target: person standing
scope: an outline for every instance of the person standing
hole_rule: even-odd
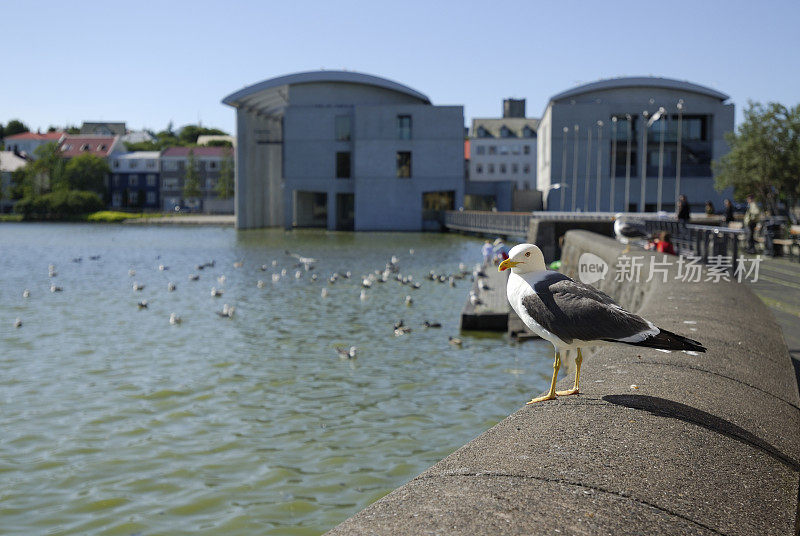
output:
[[[684,194],[680,194],[677,205],[677,217],[678,221],[684,225],[688,223],[690,219],[690,208],[689,203],[687,198]]]
[[[734,209],[733,204],[730,199],[726,198],[724,201],[724,221],[726,225],[730,226],[730,223],[734,221]]]
[[[761,210],[755,200],[753,195],[747,195],[747,208],[744,217],[744,226],[747,233],[747,243],[746,252],[751,254],[755,253],[755,230],[761,218]]]
[[[484,265],[488,265],[491,261],[493,256],[493,249],[492,245],[489,240],[485,240],[485,241],[481,249],[481,252],[483,257],[483,261]]]

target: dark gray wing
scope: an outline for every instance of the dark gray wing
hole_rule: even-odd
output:
[[[595,288],[575,281],[565,276],[559,277],[550,276],[534,282],[532,286],[536,293],[523,298],[522,303],[528,313],[536,322],[568,344],[575,340],[591,341],[596,340],[615,340],[624,339],[652,329],[651,325],[642,318],[619,307],[613,299]]]

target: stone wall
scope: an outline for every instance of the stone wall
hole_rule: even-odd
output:
[[[786,344],[768,309],[741,283],[720,281],[686,282],[679,278],[676,257],[665,273],[645,282],[649,270],[643,269],[641,282],[615,281],[614,272],[623,247],[612,239],[584,231],[567,232],[562,258],[566,272],[576,276],[581,255],[590,252],[609,264],[609,273],[598,285],[624,305],[666,329],[700,340],[709,350],[703,354],[667,353],[630,346],[607,346],[589,355],[584,362],[580,395],[524,407],[414,479],[333,529],[330,535],[397,534],[691,534],[797,534],[800,445],[800,399]],[[653,257],[653,253],[637,252],[647,267]]]

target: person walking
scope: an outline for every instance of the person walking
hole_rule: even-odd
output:
[[[755,230],[761,218],[761,210],[755,200],[754,195],[748,195],[746,199],[748,204],[744,217],[744,226],[747,233],[747,246],[745,251],[751,254],[755,253]]]
[[[689,222],[690,218],[690,206],[687,198],[684,194],[680,194],[678,200],[676,209],[677,209],[676,213],[679,223],[685,225]]]

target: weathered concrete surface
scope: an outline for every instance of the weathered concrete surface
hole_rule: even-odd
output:
[[[330,535],[407,534],[669,534],[799,534],[797,525],[800,459],[800,401],[785,341],[768,310],[746,285],[721,282],[688,283],[676,279],[676,264],[669,269],[667,282],[634,283],[614,281],[614,267],[623,248],[611,239],[582,231],[568,232],[562,259],[567,272],[574,272],[581,252],[593,252],[610,264],[611,272],[598,286],[661,327],[701,340],[709,352],[695,356],[629,347],[604,347],[584,360],[580,395],[525,407],[403,486],[332,530]],[[652,253],[640,252],[647,263]]]
[[[172,215],[160,217],[135,218],[123,221],[124,224],[143,225],[203,225],[226,226],[234,226],[235,222],[235,216],[231,215],[191,214],[183,214],[179,215]]]

